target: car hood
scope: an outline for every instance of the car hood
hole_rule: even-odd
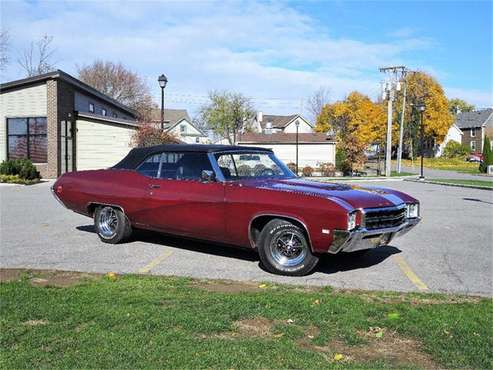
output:
[[[295,179],[276,179],[249,181],[244,183],[244,185],[259,188],[281,191],[291,192],[295,194],[311,195],[333,200],[348,209],[355,208],[370,208],[385,207],[399,205],[406,202],[413,202],[417,200],[403,193],[390,189],[365,186],[361,186],[354,184],[328,183],[293,178]]]

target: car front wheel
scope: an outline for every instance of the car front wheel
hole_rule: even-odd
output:
[[[94,223],[96,231],[100,239],[105,243],[116,244],[121,242],[129,238],[132,231],[130,223],[124,213],[120,209],[109,206],[102,206],[97,208],[94,214]]]
[[[273,273],[285,275],[298,276],[306,275],[311,272],[318,262],[319,258],[313,254],[306,236],[303,230],[296,225],[288,221],[280,219],[274,219],[265,225],[259,237],[258,249],[261,262],[266,269]]]

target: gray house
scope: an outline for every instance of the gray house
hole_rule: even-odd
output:
[[[455,124],[463,132],[462,139],[462,143],[470,148],[471,152],[483,152],[483,145],[485,136],[489,137],[490,141],[493,141],[493,109],[491,108],[470,112],[458,113]]]
[[[67,171],[103,168],[114,164],[130,151],[131,138],[137,126],[134,111],[61,70],[57,70],[46,74],[0,84],[0,162],[6,159],[31,159],[43,177],[54,178]]]

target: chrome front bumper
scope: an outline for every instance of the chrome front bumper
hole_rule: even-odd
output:
[[[403,223],[401,225],[389,228],[369,230],[362,228],[350,231],[338,230],[334,230],[334,239],[327,253],[335,254],[341,252],[351,252],[361,250],[370,249],[389,244],[392,239],[397,236],[402,236],[410,230],[420,222],[421,218],[408,219]]]

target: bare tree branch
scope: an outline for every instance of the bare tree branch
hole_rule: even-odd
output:
[[[308,110],[312,116],[313,123],[317,118],[320,114],[324,105],[329,103],[330,97],[330,89],[326,87],[321,87],[311,95],[308,99]]]
[[[0,70],[4,70],[6,67],[9,61],[8,51],[9,47],[10,38],[9,34],[7,30],[1,30],[0,33]]]
[[[152,117],[152,111],[155,107],[148,87],[144,80],[136,73],[129,70],[120,63],[115,63],[108,61],[97,60],[93,64],[81,67],[77,66],[80,80],[118,101],[123,104],[128,106],[137,111],[139,121],[149,121]]]
[[[52,71],[56,68],[55,63],[52,59],[55,51],[52,46],[53,37],[46,34],[41,37],[41,39],[35,42],[31,42],[29,47],[23,51],[22,55],[17,59],[18,63],[25,72],[28,77],[30,77],[46,73]]]

